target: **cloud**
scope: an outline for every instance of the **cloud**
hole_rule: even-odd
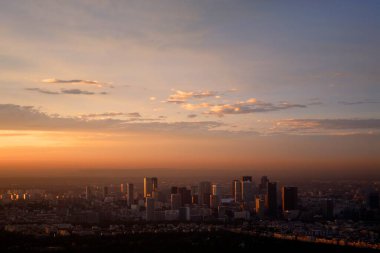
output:
[[[337,102],[340,104],[347,105],[353,105],[370,104],[380,104],[380,100],[368,99],[364,99],[366,100],[350,101],[341,101]]]
[[[87,114],[83,114],[79,116],[82,118],[107,118],[123,116],[125,117],[140,118],[141,116],[141,114],[137,112],[128,113],[118,112],[107,112],[105,113],[101,113]]]
[[[140,113],[136,112],[131,112],[133,113],[127,113],[126,116],[131,117],[137,118],[141,117]]]
[[[153,96],[148,99],[151,101],[155,101],[156,99],[157,98]]]
[[[129,132],[134,131],[139,132],[143,131],[156,132],[163,132],[185,134],[203,134],[208,132],[217,133],[217,131],[213,131],[214,128],[222,126],[224,123],[213,121],[189,122],[156,122],[164,119],[164,117],[160,117],[156,119],[137,117],[140,113],[127,113],[131,118],[126,119],[98,118],[96,113],[87,118],[75,117],[62,117],[58,115],[49,115],[32,106],[24,106],[12,104],[0,104],[0,129],[5,130],[32,130],[55,131],[98,131]],[[120,113],[114,113],[105,113],[102,115],[119,115]]]
[[[283,102],[276,104],[260,101],[254,98],[250,98],[250,99],[232,104],[223,104],[213,105],[209,107],[209,111],[205,112],[207,114],[213,114],[221,117],[227,114],[241,114],[256,113],[260,113],[276,111],[289,109],[294,108],[306,108],[306,105],[289,103],[287,102]]]
[[[94,95],[96,94],[105,95],[109,94],[106,92],[102,92],[96,93],[94,92],[77,89],[62,89],[59,91],[54,91],[38,88],[26,88],[26,90],[31,91],[33,91],[45,94],[52,95],[68,94],[75,95]]]
[[[281,120],[276,122],[274,127],[270,130],[286,133],[313,134],[346,134],[373,133],[373,131],[379,132],[380,128],[380,119],[289,119],[287,120]]]
[[[58,84],[64,84],[83,85],[93,85],[97,87],[106,87],[113,88],[112,84],[103,82],[101,82],[94,80],[73,79],[65,80],[53,78],[49,78],[47,79],[43,79],[42,81],[43,83]]]
[[[166,102],[171,103],[175,103],[179,104],[184,103],[188,100],[191,99],[198,99],[210,97],[213,97],[217,95],[217,92],[209,91],[189,91],[189,92],[178,90],[174,92],[176,93],[170,95]]]
[[[187,110],[194,110],[202,108],[206,108],[212,106],[211,104],[207,103],[194,104],[186,103],[187,104],[182,104],[181,107]]]
[[[25,90],[38,92],[40,93],[52,95],[56,95],[61,94],[60,92],[52,91],[44,89],[38,88],[26,88]]]
[[[195,114],[190,114],[186,117],[191,118],[195,118],[199,115]]]
[[[88,91],[86,91],[78,89],[62,89],[61,92],[63,94],[72,94],[77,95],[81,94],[86,95],[92,95],[96,94],[96,93]]]

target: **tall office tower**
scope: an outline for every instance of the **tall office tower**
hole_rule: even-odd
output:
[[[174,210],[178,210],[181,206],[181,196],[178,192],[177,194],[171,194],[171,209]]]
[[[242,181],[245,182],[243,181],[248,181],[252,182],[253,180],[252,181],[252,176],[242,176]]]
[[[199,204],[199,200],[198,195],[192,195],[192,204],[194,205],[198,205]]]
[[[124,183],[120,184],[120,191],[122,194],[126,194],[126,184],[122,184]]]
[[[128,205],[132,205],[134,202],[134,185],[130,183],[125,184],[127,185],[127,194],[126,192],[127,196],[127,201]]]
[[[277,217],[277,183],[275,182],[268,182],[267,192],[266,195],[266,199],[265,203],[268,214],[271,217]]]
[[[145,205],[146,209],[146,220],[148,221],[152,221],[154,218],[155,200],[152,198],[148,197],[147,196]]]
[[[255,207],[256,213],[257,214],[259,218],[263,218],[265,214],[265,201],[263,196],[257,196],[256,199]]]
[[[234,180],[234,196],[233,196],[236,203],[241,202],[242,200],[242,185],[241,181],[237,180]]]
[[[152,179],[148,177],[144,177],[144,198],[146,198],[151,197],[153,189],[152,183]]]
[[[368,195],[367,199],[368,207],[371,209],[378,209],[380,205],[380,203],[379,192],[370,192]]]
[[[297,208],[297,200],[298,196],[297,191],[298,193],[297,187],[282,187],[282,209],[283,211],[290,210],[296,210]]]
[[[158,178],[156,177],[152,177],[152,187],[153,191],[156,191],[158,188]]]
[[[103,189],[103,197],[105,197],[109,196],[109,190],[108,186],[104,186]]]
[[[218,208],[220,201],[219,197],[216,195],[210,195],[210,208]]]
[[[253,184],[252,181],[243,181],[241,182],[242,186],[242,200],[247,203],[249,202],[253,202],[254,200],[253,188]]]
[[[223,187],[217,184],[213,184],[212,187],[212,195],[217,196],[220,200],[222,197]]]
[[[197,185],[193,186],[191,186],[191,194],[194,195],[198,195],[199,193],[199,186]]]
[[[93,196],[92,190],[90,186],[86,186],[85,198],[88,200],[91,200]]]
[[[174,186],[172,186],[171,189],[171,194],[177,194],[178,192],[178,187]]]
[[[209,197],[211,194],[211,182],[205,181],[199,183],[199,192],[198,196],[199,204],[204,205],[209,205]]]
[[[268,184],[269,180],[267,176],[262,176],[259,188],[260,188],[260,191],[265,192],[267,190],[268,186]]]
[[[178,190],[178,192],[181,196],[181,206],[190,205],[192,202],[191,190],[190,190],[185,187],[179,187]]]
[[[153,190],[154,191],[156,191],[158,187],[158,179],[155,177],[151,178],[147,177],[144,177],[144,197],[152,197]]]

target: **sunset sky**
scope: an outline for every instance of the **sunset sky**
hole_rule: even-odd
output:
[[[299,168],[374,169],[380,166],[380,1],[242,1],[179,1],[51,1],[45,0],[25,1],[13,0],[0,2],[0,169],[139,168],[161,168],[286,169]]]

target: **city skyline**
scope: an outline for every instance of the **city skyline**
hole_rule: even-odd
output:
[[[256,170],[295,172],[300,170],[314,174],[332,171],[344,174],[351,171],[358,173],[377,172],[380,165],[380,119],[379,30],[378,1],[331,1],[327,3],[298,1],[275,2],[269,1],[167,1],[153,2],[129,1],[38,1],[3,1],[0,5],[0,171],[21,171],[91,169],[142,169],[146,168]]]

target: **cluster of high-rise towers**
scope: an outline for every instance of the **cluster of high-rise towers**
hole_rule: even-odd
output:
[[[170,190],[170,206],[172,210],[184,210],[193,206],[202,207],[213,209],[217,209],[228,206],[239,206],[244,210],[254,211],[258,215],[263,217],[265,216],[274,218],[278,217],[280,211],[291,211],[297,209],[297,205],[298,191],[297,187],[292,187],[284,186],[281,190],[281,208],[279,208],[277,182],[270,182],[266,176],[263,176],[258,186],[255,185],[251,176],[243,176],[240,180],[236,179],[232,181],[231,193],[226,192],[224,188],[217,184],[213,184],[208,181],[203,181],[189,189],[185,187],[172,186]],[[145,205],[147,209],[147,220],[152,215],[155,208],[155,201],[159,198],[158,181],[157,177],[144,177],[144,191]]]

